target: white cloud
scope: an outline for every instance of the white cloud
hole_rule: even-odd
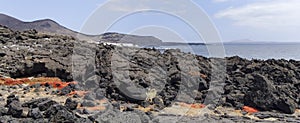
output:
[[[213,2],[218,3],[227,2],[231,0],[213,0]]]
[[[291,29],[299,28],[300,26],[300,0],[272,0],[268,1],[251,3],[250,4],[239,7],[229,8],[225,10],[218,12],[215,16],[218,18],[227,18],[233,20],[233,21],[235,25],[244,26],[267,29],[275,30],[284,29]]]

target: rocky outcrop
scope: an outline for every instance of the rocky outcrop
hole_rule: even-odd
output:
[[[0,39],[2,43],[0,46],[1,48],[1,52],[5,53],[5,56],[1,57],[1,66],[0,71],[5,75],[17,78],[29,76],[58,76],[63,79],[67,80],[71,80],[70,71],[65,71],[71,69],[70,63],[71,61],[71,56],[67,54],[72,54],[72,49],[74,38],[65,36],[55,36],[50,38],[49,35],[43,34],[37,34],[37,32],[33,30],[23,32],[23,33],[18,32],[14,32],[5,28],[1,28],[1,35]],[[62,46],[60,42],[65,42]]]
[[[299,109],[299,90],[298,86],[299,80],[299,62],[291,60],[290,61],[282,60],[269,60],[265,61],[255,60],[250,61],[238,58],[239,57],[232,57],[234,58],[229,58],[227,72],[229,76],[227,82],[230,83],[225,86],[225,94],[228,96],[225,96],[229,102],[231,106],[242,105],[249,105],[260,109],[261,110],[266,110],[270,111],[270,109],[277,110],[286,113],[293,113],[297,107]]]
[[[93,44],[77,40],[69,36],[51,35],[39,33],[33,30],[22,32],[13,31],[1,25],[0,30],[0,74],[3,76],[9,76],[14,78],[48,76],[49,77],[58,77],[63,80],[68,81],[78,81],[79,87],[73,87],[69,86],[61,90],[60,94],[65,95],[71,92],[72,87],[81,90],[88,90],[94,93],[85,96],[86,101],[82,105],[91,107],[95,105],[91,100],[96,100],[106,98],[111,101],[116,101],[115,106],[126,103],[135,104],[145,107],[151,105],[155,106],[154,110],[160,110],[165,107],[171,106],[174,102],[197,103],[201,103],[207,105],[212,105],[212,108],[219,106],[232,107],[240,110],[244,106],[250,106],[262,111],[273,111],[291,114],[295,112],[299,108],[300,100],[300,62],[292,60],[268,60],[264,61],[260,60],[249,60],[238,57],[231,57],[222,59],[214,58],[207,58],[200,56],[181,52],[178,50],[167,50],[162,53],[158,50],[154,49],[126,47],[119,47],[111,45],[97,44]],[[50,100],[39,99],[29,103],[23,104],[31,108],[28,115],[32,118],[38,118],[42,116],[49,118],[54,122],[63,122],[67,119],[71,119],[75,117],[70,110],[74,110],[77,103],[70,99],[65,102],[65,107]],[[19,105],[13,97],[8,106],[10,115],[17,116],[21,111]],[[89,119],[95,120],[99,117],[90,117]],[[60,113],[65,115],[59,118]],[[130,110],[133,108],[129,107],[125,110]]]

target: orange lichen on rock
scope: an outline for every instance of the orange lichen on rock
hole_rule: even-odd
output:
[[[57,81],[55,82],[43,82],[39,84],[46,86],[44,85],[50,85],[54,88],[62,89],[70,84],[74,84],[75,83],[71,82],[66,83],[68,82]]]
[[[18,79],[6,78],[0,78],[0,84],[3,85],[13,85],[24,84],[29,82],[29,79],[27,78]]]
[[[30,84],[40,84],[44,86],[46,85],[50,85],[55,88],[61,89],[69,85],[70,84],[79,84],[76,82],[64,82],[59,79],[60,78],[52,77],[42,77],[38,78],[35,78],[31,79]]]
[[[31,84],[36,84],[44,82],[57,82],[61,81],[59,78],[55,77],[40,77],[36,78],[31,78],[30,81]]]
[[[62,89],[63,88],[69,85],[70,84],[77,84],[77,82],[67,82],[57,81],[53,81],[51,82],[41,82],[40,84],[45,86],[46,85],[50,85],[54,88]]]
[[[40,84],[44,86],[48,84],[49,85],[50,85],[55,88],[61,89],[69,85],[70,84],[79,84],[76,82],[62,82],[59,78],[53,77],[40,77],[36,78],[23,78],[19,79],[5,78],[0,78],[0,85],[13,85],[28,84],[32,85],[36,84]]]
[[[243,110],[249,113],[254,113],[258,112],[258,110],[254,108],[248,106],[245,106],[244,105]]]
[[[62,89],[63,88],[69,85],[68,84],[68,83],[63,82],[59,81],[56,81],[52,82],[43,82],[39,84],[46,86],[44,85],[50,85],[54,88]]]

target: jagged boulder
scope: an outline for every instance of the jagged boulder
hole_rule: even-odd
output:
[[[259,110],[269,111],[273,109],[276,109],[281,111],[285,113],[289,113],[291,114],[295,112],[297,103],[287,95],[284,94],[286,93],[280,93],[281,90],[277,89],[275,85],[269,80],[265,77],[259,74],[253,74],[250,79],[252,82],[248,92],[246,94],[244,99],[246,105],[252,106],[261,109]],[[285,90],[288,91],[290,90]]]

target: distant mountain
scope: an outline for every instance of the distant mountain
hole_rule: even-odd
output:
[[[111,42],[122,43],[126,43],[133,44],[145,47],[146,46],[160,46],[162,43],[163,42],[159,39],[155,37],[151,36],[141,36],[125,34],[116,33],[112,32],[108,32],[108,33],[101,34],[101,35],[97,37],[100,37],[101,41],[106,42]]]
[[[258,44],[262,45],[267,44],[265,45],[274,44],[299,44],[299,42],[285,42],[281,41],[281,42],[276,41],[278,42],[274,41],[258,41],[247,39],[239,39],[241,40],[236,40],[228,42],[224,42],[224,44],[246,44],[244,45],[251,44],[249,45],[254,44]]]
[[[240,40],[235,40],[227,42],[224,42],[224,44],[249,44],[256,43],[258,42],[250,39],[238,39]]]
[[[67,28],[62,26],[56,22],[52,20],[48,19],[39,20],[31,22],[24,22],[20,20],[10,16],[4,14],[0,14],[0,24],[4,26],[6,26],[15,31],[23,31],[33,29],[37,30],[39,32],[57,34],[74,36],[75,37],[78,33]]]
[[[152,36],[141,36],[131,35],[116,33],[106,33],[98,35],[88,35],[77,32],[69,29],[65,27],[50,19],[46,19],[29,22],[25,22],[10,16],[3,14],[0,13],[0,25],[6,26],[7,27],[15,31],[23,31],[33,29],[37,30],[39,32],[50,34],[66,35],[74,37],[80,40],[97,41],[105,42],[118,43],[128,43],[137,45],[141,46],[152,45],[159,45],[163,42],[161,40]]]

